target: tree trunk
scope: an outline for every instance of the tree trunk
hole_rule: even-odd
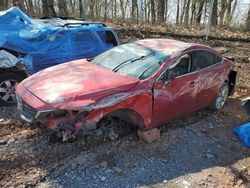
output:
[[[65,0],[60,0],[58,1],[59,15],[61,17],[67,17],[68,15],[67,4]]]
[[[233,0],[228,0],[227,9],[226,20],[226,24],[228,27],[231,23],[231,19],[230,16],[231,18],[232,4]]]
[[[13,0],[13,6],[19,7],[22,11],[25,11],[25,7],[24,6],[23,1],[15,0]]]
[[[94,11],[95,7],[95,0],[89,0],[89,4],[90,14],[91,19],[94,19],[95,17]]]
[[[0,0],[0,10],[6,10],[8,7],[8,1],[6,0]]]
[[[179,25],[179,11],[180,13],[179,6],[179,2],[181,1],[177,0],[177,7],[176,20],[176,24]]]
[[[155,4],[154,0],[150,0],[151,8],[151,19],[152,23],[155,23],[156,21],[156,15],[155,8]]]
[[[185,14],[184,21],[185,25],[188,25],[189,21],[189,16],[190,4],[190,0],[187,0],[187,3],[185,9]]]
[[[212,15],[211,26],[217,26],[218,24],[218,0],[214,0],[212,12]]]
[[[79,17],[81,18],[84,18],[83,5],[83,4],[82,0],[79,0],[79,15],[80,13]]]
[[[145,21],[146,23],[148,19],[147,15],[148,17],[147,10],[147,0],[145,0],[144,3],[144,13],[145,17]]]
[[[157,20],[159,23],[163,23],[165,20],[164,21],[165,9],[165,0],[159,0],[158,3]]]
[[[136,10],[137,12],[137,0],[132,0],[132,8],[131,13],[132,21],[135,22],[137,15]]]
[[[43,8],[43,12],[45,17],[51,17],[49,18],[54,17],[55,17],[57,16],[54,8],[54,4],[53,0],[42,0]]]
[[[220,19],[220,23],[219,21],[220,25],[220,26],[224,25],[224,20],[226,9],[227,0],[221,0],[221,4]]]
[[[107,5],[107,3],[108,5],[107,0],[105,0],[104,3],[104,23],[107,19],[107,7],[108,9]]]
[[[199,4],[198,13],[197,17],[196,18],[196,22],[197,24],[201,24],[201,21],[203,9],[205,2],[205,0],[201,0]]]
[[[168,14],[168,0],[165,0],[165,9],[164,22],[168,21],[167,20]]]
[[[246,22],[246,31],[248,31],[249,33],[250,29],[250,8],[249,6],[248,14]]]
[[[184,14],[185,13],[186,5],[187,4],[185,0],[184,2],[182,12],[181,11],[180,24],[184,23],[183,22]]]
[[[122,0],[120,0],[120,7],[122,15],[122,19],[125,20],[125,12],[124,1]]]
[[[116,20],[117,16],[117,2],[118,1],[114,0],[114,17]]]
[[[192,7],[191,5],[192,9],[191,16],[191,22],[190,20],[191,26],[194,22],[194,18],[196,17],[196,2],[192,2]]]

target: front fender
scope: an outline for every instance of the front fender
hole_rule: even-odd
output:
[[[142,90],[144,91],[139,91],[132,93],[121,93],[109,96],[102,99],[98,101],[98,102],[87,107],[88,110],[92,110],[90,114],[84,119],[92,124],[96,124],[104,117],[108,114],[114,111],[121,109],[128,109],[133,111],[140,115],[143,120],[144,129],[145,128],[150,127],[152,122],[151,123],[152,111],[152,95],[151,91],[146,91]]]

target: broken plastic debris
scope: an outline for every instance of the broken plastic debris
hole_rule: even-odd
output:
[[[245,146],[246,146],[250,147],[250,122],[247,123],[242,125],[241,125],[235,128],[234,129],[234,133],[238,136]]]

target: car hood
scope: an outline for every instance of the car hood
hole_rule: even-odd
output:
[[[59,65],[46,69],[35,74],[24,81],[24,85],[31,93],[35,95],[41,100],[49,104],[55,108],[65,108],[65,104],[69,108],[73,108],[78,106],[84,106],[94,102],[99,99],[112,94],[123,91],[128,90],[135,85],[138,81],[138,79],[121,75],[119,74],[98,66],[86,60],[79,60]]]

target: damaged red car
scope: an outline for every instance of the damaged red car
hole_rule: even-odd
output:
[[[49,128],[57,130],[62,133],[62,137],[64,141],[77,135],[79,131],[88,132],[97,132],[105,135],[111,139],[116,139],[123,130],[129,126],[136,127],[143,130],[154,128],[173,119],[184,115],[205,107],[209,107],[215,110],[222,108],[227,98],[233,91],[235,85],[236,75],[233,63],[229,58],[222,56],[213,49],[204,45],[185,43],[180,41],[165,39],[147,39],[125,44],[114,48],[105,52],[93,59],[84,59],[71,62],[52,67],[39,72],[28,78],[18,85],[16,91],[17,95],[18,107],[22,119],[28,122],[39,122]]]

